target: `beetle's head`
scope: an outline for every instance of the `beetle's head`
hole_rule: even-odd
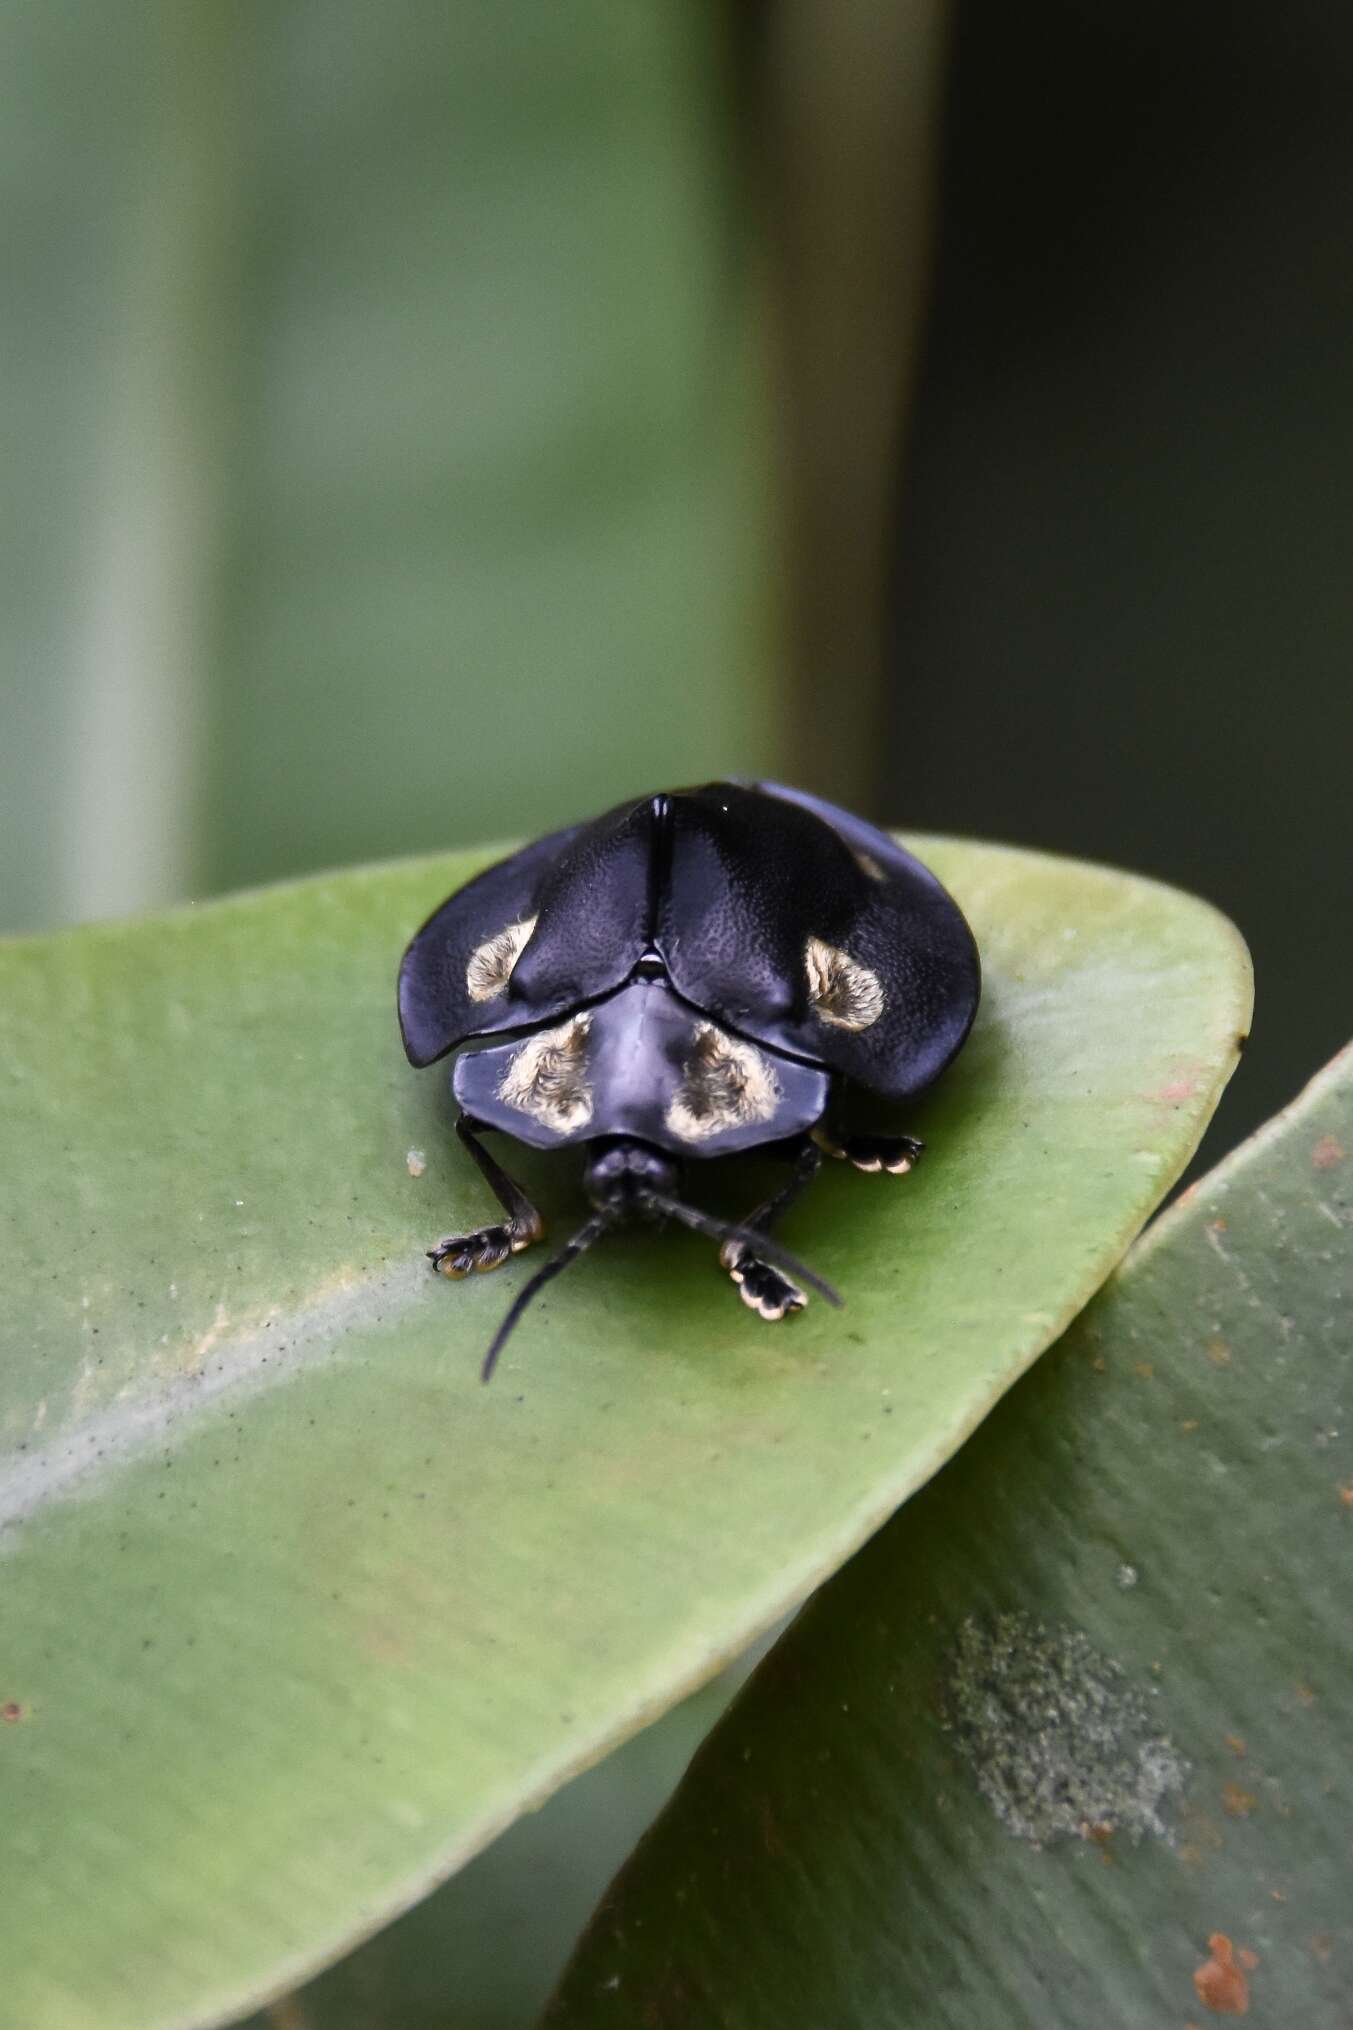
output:
[[[738,1241],[770,1262],[777,1262],[821,1293],[833,1305],[841,1302],[834,1289],[762,1229],[740,1226],[731,1220],[717,1219],[676,1197],[677,1167],[673,1159],[649,1142],[638,1142],[626,1134],[592,1144],[582,1180],[593,1206],[592,1216],[515,1296],[485,1355],[481,1378],[487,1381],[512,1329],[537,1292],[624,1219],[673,1219],[718,1242]]]
[[[678,1175],[675,1159],[654,1146],[628,1137],[605,1140],[592,1146],[584,1173],[584,1188],[594,1209],[613,1218],[658,1216],[654,1194],[669,1200],[675,1193]]]

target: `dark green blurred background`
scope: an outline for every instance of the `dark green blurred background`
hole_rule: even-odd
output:
[[[0,5],[3,494],[0,917],[13,930],[84,919],[348,860],[530,832],[638,789],[725,771],[778,771],[895,822],[1017,839],[1139,866],[1215,897],[1250,936],[1260,977],[1255,1046],[1222,1119],[1228,1141],[1283,1099],[1348,1033],[1353,491],[1353,16],[1325,5],[993,4],[675,0],[236,0],[49,0]]]

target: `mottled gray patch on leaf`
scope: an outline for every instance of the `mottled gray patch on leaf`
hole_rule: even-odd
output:
[[[1185,1783],[1189,1767],[1159,1727],[1147,1697],[1131,1683],[1119,1662],[1097,1650],[1083,1634],[1068,1628],[1049,1629],[1029,1614],[1010,1612],[985,1620],[968,1617],[949,1656],[943,1716],[984,1797],[1008,1831],[1039,1846],[1060,1836],[1100,1841],[1122,1830],[1136,1842],[1144,1833],[1170,1838],[1161,1808]]]

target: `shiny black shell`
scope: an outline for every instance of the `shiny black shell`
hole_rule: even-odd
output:
[[[935,877],[887,834],[824,801],[777,785],[714,784],[634,799],[591,821],[553,833],[484,871],[446,900],[419,930],[403,956],[398,1013],[410,1062],[425,1066],[464,1043],[532,1031],[603,1003],[631,983],[650,978],[686,1010],[803,1068],[835,1075],[890,1101],[906,1100],[928,1086],[954,1057],[971,1027],[981,990],[977,949],[960,909]],[[779,1115],[737,1146],[791,1132]],[[521,1138],[551,1143],[583,1137],[536,1132]],[[457,1073],[463,1105],[482,1112]],[[811,1104],[803,1081],[799,1114]],[[628,1087],[637,1085],[630,1049]]]

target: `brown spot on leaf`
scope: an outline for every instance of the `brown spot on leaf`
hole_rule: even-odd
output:
[[[1181,1433],[1190,1434],[1197,1431],[1200,1427],[1199,1419],[1182,1419],[1178,1427]]]
[[[1230,1365],[1232,1357],[1230,1346],[1223,1337],[1213,1337],[1208,1343],[1206,1348],[1207,1358],[1214,1366],[1225,1367]]]
[[[1158,1103],[1169,1105],[1178,1105],[1192,1097],[1195,1090],[1195,1080],[1191,1077],[1181,1077],[1166,1083],[1151,1096]]]
[[[1258,1797],[1232,1780],[1227,1782],[1222,1788],[1222,1805],[1227,1814],[1232,1817],[1247,1818],[1256,1808],[1259,1802]]]
[[[1224,1738],[1227,1746],[1237,1758],[1244,1758],[1247,1752],[1245,1740],[1236,1734],[1227,1734]]]
[[[1353,1481],[1339,1486],[1339,1500],[1342,1507],[1353,1508]]]
[[[1209,1959],[1194,1971],[1193,1982],[1199,2001],[1213,2013],[1246,2014],[1249,2006],[1249,1986],[1245,1961],[1257,1965],[1253,1954],[1244,1954],[1238,1961],[1231,1938],[1217,1931],[1208,1938]]]
[[[1227,1220],[1223,1217],[1217,1217],[1207,1223],[1207,1231],[1220,1234],[1227,1231]]]
[[[311,2018],[296,1995],[282,1997],[270,2004],[265,2013],[266,2020],[273,2030],[311,2030]]]
[[[1331,1133],[1319,1138],[1312,1150],[1311,1161],[1314,1168],[1321,1171],[1332,1169],[1344,1160],[1346,1152],[1342,1144]]]
[[[1314,1689],[1302,1681],[1295,1686],[1295,1694],[1298,1701],[1302,1706],[1308,1708],[1313,1706],[1316,1702],[1317,1695]]]
[[[1190,1867],[1203,1867],[1209,1856],[1225,1847],[1225,1835],[1220,1824],[1196,1803],[1191,1803],[1183,1809],[1181,1831],[1186,1836],[1179,1848],[1180,1859]]]
[[[1153,1378],[1155,1373],[1154,1364],[1143,1361],[1134,1363],[1134,1373],[1141,1379],[1148,1380]]]
[[[1333,1945],[1332,1935],[1327,1932],[1319,1932],[1311,1936],[1310,1943],[1310,1948],[1315,1957],[1323,1963],[1327,1963],[1331,1956]]]
[[[21,1720],[23,1716],[23,1708],[20,1702],[15,1700],[9,1700],[0,1705],[0,1719],[7,1723],[13,1724]]]

